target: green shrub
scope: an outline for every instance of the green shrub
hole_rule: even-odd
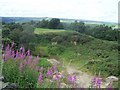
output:
[[[5,82],[16,83],[19,87],[24,88],[31,88],[36,87],[37,80],[38,76],[39,73],[34,70],[30,70],[28,67],[24,68],[25,69],[21,72],[20,73],[19,66],[20,60],[9,60],[5,62],[4,63],[3,70],[3,74],[5,78]]]

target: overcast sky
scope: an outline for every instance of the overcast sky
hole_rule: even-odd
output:
[[[0,16],[10,16],[25,17],[23,16],[30,17],[50,17],[63,18],[80,19],[93,20],[102,21],[117,22],[118,20],[118,1],[120,0],[0,0]]]

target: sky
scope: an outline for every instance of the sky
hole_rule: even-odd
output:
[[[10,17],[46,17],[61,18],[78,19],[92,20],[99,21],[117,22],[118,22],[118,4],[119,0],[0,0],[0,16],[5,17],[5,16]]]

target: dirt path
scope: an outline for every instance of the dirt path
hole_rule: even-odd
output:
[[[70,74],[75,73],[76,75],[77,80],[76,81],[77,86],[80,88],[82,87],[83,88],[88,88],[90,85],[91,81],[93,77],[93,76],[90,75],[86,73],[76,69],[77,68],[75,68],[71,66],[63,66],[65,67],[68,74]],[[55,59],[47,59],[48,61],[54,65],[54,64],[62,64],[60,62]],[[102,83],[101,88],[105,88],[107,84],[108,83]],[[63,65],[61,65],[61,66],[62,66]]]
[[[87,88],[90,86],[91,79],[94,78],[92,76],[88,75],[88,74],[74,68],[75,67],[67,66],[66,69],[69,75],[70,74],[75,73],[76,75],[76,79],[77,77],[76,83],[78,87]]]

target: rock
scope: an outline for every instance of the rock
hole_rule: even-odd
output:
[[[4,87],[3,88],[2,90],[11,89],[17,90],[16,89],[18,88],[16,84],[14,83],[10,83],[12,84],[8,84]]]
[[[74,45],[77,45],[77,42],[74,41]]]
[[[0,81],[1,81],[5,78],[3,76],[0,76]]]
[[[52,45],[57,45],[57,42],[52,42]]]
[[[60,62],[55,59],[47,59],[51,64],[56,65],[60,65]]]
[[[8,82],[6,83],[0,81],[1,87],[0,85],[0,89],[5,90],[5,89],[9,83]]]
[[[106,81],[109,82],[118,81],[118,78],[115,76],[110,76],[106,78]]]

